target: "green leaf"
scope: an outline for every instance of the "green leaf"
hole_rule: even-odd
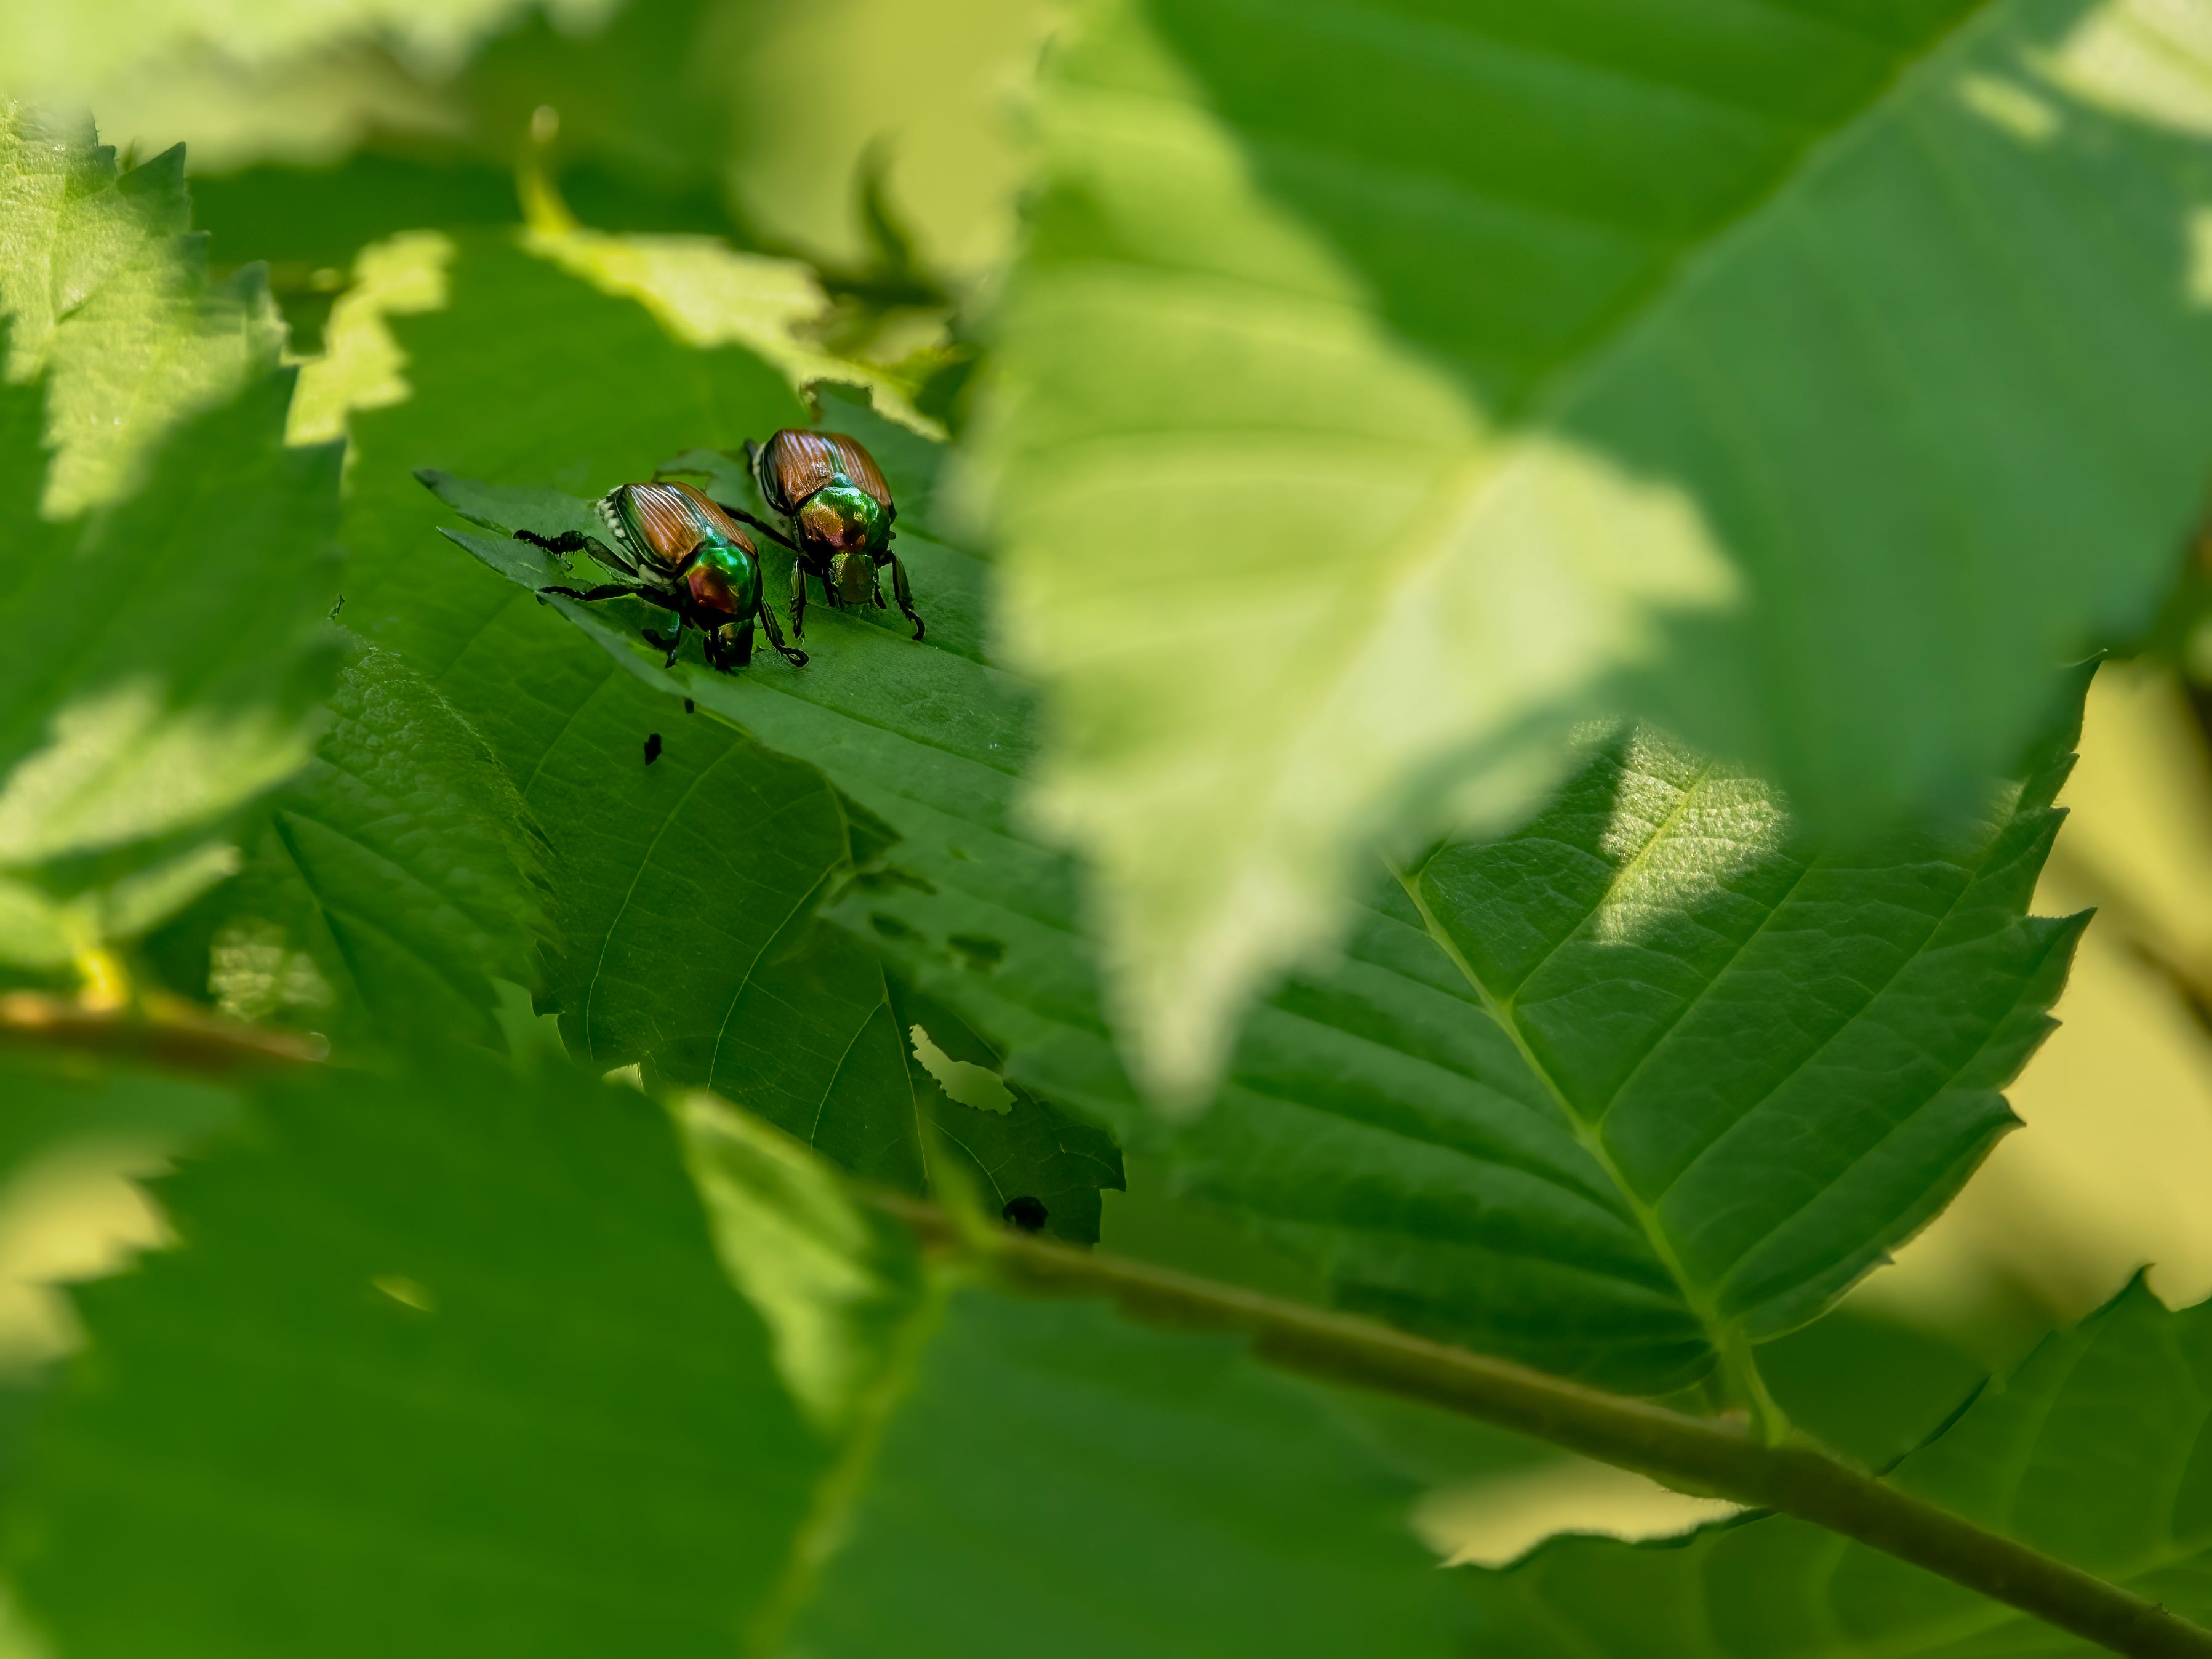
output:
[[[921,1290],[911,1243],[888,1218],[855,1206],[829,1164],[764,1121],[696,1092],[672,1107],[694,1180],[706,1204],[722,1266],[770,1328],[778,1370],[808,1418],[827,1431],[848,1431],[893,1363],[900,1328],[911,1315]]]
[[[841,1528],[851,1540],[831,1560],[780,1652],[806,1659],[859,1656],[1128,1656],[1439,1655],[1465,1650],[1449,1579],[1437,1572],[1406,1524],[1414,1487],[1339,1418],[1322,1389],[1253,1364],[1239,1340],[1148,1332],[1094,1304],[1039,1304],[969,1291],[954,1296]]]
[[[1494,0],[1096,1],[1054,52],[1036,115],[1046,159],[1029,247],[1008,279],[977,453],[1003,554],[1009,656],[1047,688],[1056,741],[1038,771],[1045,817],[1096,864],[1112,999],[1152,1086],[1191,1098],[1218,1073],[1241,1007],[1285,966],[1342,939],[1365,852],[1404,830],[1511,822],[1550,782],[1559,737],[1586,714],[1635,714],[1774,779],[1817,821],[1876,823],[1997,770],[2052,702],[2049,668],[2146,623],[2199,514],[2212,422],[2212,329],[2192,264],[2205,145],[2201,98],[2160,111],[2149,94],[2212,72],[2201,41],[2150,8],[2097,0],[1933,0],[1912,6],[1522,7]],[[2148,38],[2131,59],[2099,48],[2100,30]]]
[[[145,491],[84,520],[57,525],[39,520],[31,491],[9,495],[7,551],[0,559],[0,627],[11,643],[0,662],[0,871],[11,920],[0,928],[0,958],[33,969],[55,966],[79,951],[144,931],[228,872],[234,855],[218,836],[243,805],[299,768],[313,750],[320,697],[337,662],[337,636],[322,623],[335,580],[336,451],[287,449],[281,440],[290,376],[271,374],[252,384],[236,401],[185,423],[159,451]],[[9,392],[5,399],[20,411],[27,392]]]
[[[0,1120],[0,1180],[11,1179],[38,1159],[76,1140],[121,1141],[166,1151],[232,1126],[240,1114],[240,1100],[232,1091],[195,1080],[129,1072],[86,1073],[77,1066],[43,1066],[35,1056],[12,1051],[0,1060],[0,1078],[4,1078],[9,1110]]]
[[[154,448],[177,419],[227,400],[250,380],[274,367],[284,333],[260,271],[252,269],[213,289],[206,283],[205,236],[191,234],[181,145],[127,173],[118,171],[112,146],[100,146],[88,120],[72,122],[9,103],[0,104],[0,311],[11,319],[4,373],[13,381],[47,374],[46,443],[57,452],[42,496],[46,513],[62,518],[125,493],[144,479]]]
[[[10,1544],[12,1569],[32,1610],[70,1655],[388,1654],[394,1651],[721,1654],[773,1576],[825,1455],[778,1385],[761,1323],[723,1279],[667,1120],[644,1097],[552,1067],[524,1082],[467,1050],[433,1070],[388,1080],[333,1072],[261,1088],[248,1129],[157,1188],[184,1243],[77,1296],[92,1345],[43,1424]]]
[[[783,1371],[852,1428],[834,1462],[778,1388],[763,1326],[720,1277],[697,1196],[684,1188],[669,1123],[650,1102],[553,1066],[522,1081],[464,1050],[435,1070],[387,1079],[333,1072],[259,1087],[248,1123],[157,1187],[182,1241],[124,1276],[76,1292],[92,1342],[47,1411],[9,1533],[9,1561],[33,1616],[73,1655],[435,1651],[717,1653],[748,1626],[766,1650],[817,1653],[1033,1653],[1042,1633],[1067,1653],[1327,1654],[1448,1652],[1460,1602],[1406,1524],[1416,1486],[1316,1386],[1255,1365],[1239,1340],[1146,1332],[1096,1306],[1034,1304],[975,1291],[926,1296],[911,1236],[860,1214],[828,1169],[769,1129],[700,1096],[678,1112],[724,1258],[767,1310]]]
[[[1944,1434],[1905,1459],[1890,1477],[1897,1486],[2202,1621],[2212,1613],[2205,1565],[2212,1546],[2212,1494],[2200,1445],[2212,1404],[2212,1309],[2167,1313],[2139,1282],[2081,1327],[2051,1339],[2011,1377],[1982,1395]],[[1631,1650],[1658,1659],[1751,1652],[1781,1659],[1870,1656],[2070,1654],[2094,1650],[1948,1581],[1802,1521],[1770,1516],[1711,1527],[1687,1540],[1639,1547],[1593,1539],[1557,1539],[1508,1571],[1471,1573],[1468,1583],[1485,1615],[1485,1651],[1517,1658]]]
[[[1809,1320],[1938,1211],[2013,1119],[1999,1093],[2040,1040],[2082,922],[2027,918],[2035,879],[2061,817],[2048,804],[2071,762],[2051,758],[1978,813],[1877,838],[1810,836],[1768,786],[1645,734],[1606,741],[1553,806],[1510,837],[1443,846],[1405,872],[1405,890],[1367,910],[1338,972],[1295,980],[1250,1022],[1218,1102],[1173,1142],[1184,1188],[1231,1204],[1328,1267],[1340,1297],[1393,1318],[1616,1388],[1659,1393]]]
[[[2064,744],[1985,806],[1884,836],[1814,836],[1768,785],[1645,736],[1616,738],[1532,827],[1502,842],[1455,843],[1413,872],[1435,925],[1402,893],[1368,906],[1340,969],[1299,976],[1255,1013],[1211,1109],[1176,1129],[1139,1109],[1104,1036],[1064,870],[1014,822],[1005,774],[958,759],[1026,729],[1020,684],[841,617],[820,624],[823,674],[767,662],[737,675],[661,665],[617,608],[552,603],[649,682],[674,687],[820,765],[838,787],[899,833],[881,880],[857,884],[834,914],[867,924],[915,989],[957,1015],[981,1060],[1024,1090],[1108,1121],[1126,1143],[1158,1147],[1182,1190],[1225,1205],[1326,1267],[1340,1297],[1394,1318],[1611,1386],[1659,1393],[1692,1381],[1728,1354],[1740,1389],[1757,1393],[1743,1351],[1810,1320],[1943,1205],[2011,1119],[1998,1093],[2042,1036],[2080,924],[2025,918],[2054,828]],[[448,501],[475,521],[552,532],[586,523],[583,501],[437,480]],[[526,544],[456,534],[478,557],[531,587],[556,580],[556,564]],[[993,1133],[988,1113],[939,1116],[961,1139]],[[698,453],[687,458],[734,500],[742,481]],[[904,695],[881,696],[874,677],[896,675]]]
[[[680,689],[664,674],[642,682],[534,601],[465,559],[422,530],[442,512],[399,465],[459,460],[518,483],[489,489],[469,510],[482,517],[527,502],[544,529],[567,528],[580,503],[518,484],[547,468],[602,488],[652,475],[658,459],[707,437],[730,445],[805,417],[771,372],[743,353],[684,349],[635,305],[608,298],[496,240],[460,238],[451,258],[450,305],[438,283],[398,290],[439,307],[396,321],[412,395],[358,416],[349,532],[371,568],[351,580],[347,619],[422,664],[495,746],[558,853],[559,955],[549,964],[549,994],[574,1053],[607,1067],[648,1056],[670,1081],[713,1087],[855,1172],[912,1190],[923,1184],[922,1115],[972,1116],[909,1072],[909,1048],[873,952],[848,931],[816,925],[817,910],[890,833],[871,820],[859,854],[850,802],[810,767],[771,754],[704,713],[687,714],[668,691],[696,690],[700,708],[726,713],[725,676]],[[1045,1199],[1055,1233],[1095,1240],[1098,1185],[1119,1182],[1112,1146],[1098,1133],[1035,1102],[1014,1125],[956,1127],[947,1150],[973,1156],[977,1176]],[[981,570],[971,558],[922,546],[915,580],[932,581],[932,643],[949,642],[952,673],[978,679]],[[902,549],[929,529],[935,446],[846,404],[836,418],[861,431],[899,483]],[[557,358],[568,397],[548,402],[505,394]],[[894,668],[908,665],[903,636],[873,626],[856,642]],[[912,699],[895,679],[872,701],[913,718]],[[927,744],[909,750],[909,772],[938,763]],[[979,805],[1001,815],[1008,774],[992,771],[1000,800]],[[616,612],[635,636],[642,612],[625,605]],[[939,690],[931,697],[947,714],[963,694]],[[643,758],[652,733],[663,738],[656,760]]]
[[[895,871],[856,888],[856,902],[873,915],[873,895],[959,884],[990,892],[1003,872],[977,864],[963,845],[990,846],[982,835],[946,842],[946,810],[1002,825],[1012,780],[992,751],[1017,744],[1024,708],[962,650],[973,635],[969,612],[930,611],[933,650],[868,618],[820,616],[807,637],[816,665],[797,672],[762,660],[744,674],[722,675],[687,659],[669,669],[640,636],[648,613],[629,600],[587,607],[558,597],[550,601],[645,679],[816,762],[820,773],[706,730],[648,766],[613,751],[592,769],[592,789],[604,800],[607,777],[637,765],[640,790],[663,805],[611,819],[592,865],[605,872],[604,897],[568,926],[574,977],[563,995],[594,1063],[619,1063],[649,1050],[673,1079],[713,1086],[855,1172],[917,1186],[925,1154],[918,1124],[926,1109],[1002,1204],[1014,1196],[1040,1196],[1056,1233],[1096,1239],[1099,1186],[1120,1184],[1118,1158],[1097,1131],[1028,1096],[1009,1121],[992,1122],[947,1099],[911,1055],[907,1020],[895,1014],[872,951],[837,928],[807,933],[811,908],[847,866],[845,817],[823,774],[901,834]],[[471,520],[550,533],[596,526],[590,503],[550,490],[498,488],[426,472],[425,482]],[[566,578],[558,562],[525,543],[448,532],[489,564],[532,591]],[[723,500],[748,499],[738,465],[714,452],[690,452],[671,465],[703,468]],[[927,544],[910,558],[920,592],[931,570],[953,562]],[[744,835],[735,826],[774,823],[774,836]],[[769,591],[783,592],[788,577],[771,569]],[[763,888],[786,896],[762,903],[749,896]],[[895,470],[897,450],[885,445],[878,459]],[[1033,847],[1026,861],[1058,863]],[[668,972],[665,949],[684,966]]]
[[[860,1176],[915,1189],[924,1166],[915,1103],[878,963],[859,941],[816,921],[822,899],[852,873],[845,817],[836,793],[812,767],[770,753],[715,721],[662,702],[664,739],[652,763],[643,760],[644,734],[587,710],[563,738],[568,752],[538,775],[534,791],[564,828],[563,948],[550,986],[571,1051],[599,1068],[651,1058],[660,1075],[679,1085],[714,1088]]]
[[[447,1036],[496,1045],[495,977],[528,986],[538,977],[535,957],[548,933],[544,839],[498,762],[456,709],[392,653],[368,650],[348,668],[330,702],[334,721],[309,765],[273,797],[252,863],[229,894],[213,941],[210,986],[225,1012],[247,1021],[284,1017],[325,1030],[363,1025],[404,1037]]]

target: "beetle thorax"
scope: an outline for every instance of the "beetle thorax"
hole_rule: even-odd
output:
[[[816,546],[831,552],[859,551],[872,555],[884,550],[889,541],[889,516],[882,503],[856,486],[842,479],[823,488],[805,501],[797,516],[805,540]]]

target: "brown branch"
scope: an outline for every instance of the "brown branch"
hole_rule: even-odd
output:
[[[2142,1659],[2212,1659],[2212,1633],[2126,1590],[1851,1468],[1802,1438],[1767,1445],[1737,1419],[1697,1418],[1428,1340],[1362,1316],[1297,1304],[1158,1267],[1010,1231],[963,1231],[942,1208],[895,1194],[871,1191],[868,1200],[939,1247],[981,1255],[1012,1285],[1041,1293],[1103,1296],[1153,1322],[1247,1334],[1261,1356],[1293,1370],[1401,1395],[1528,1434],[1600,1461],[1644,1474],[1670,1486],[1796,1516],[1907,1561],[2118,1653]]]
[[[243,1069],[317,1063],[326,1057],[329,1045],[321,1040],[216,1018],[185,1001],[158,994],[147,994],[136,1006],[117,1006],[26,991],[0,994],[0,1041],[50,1050],[88,1052],[214,1075],[227,1075]]]

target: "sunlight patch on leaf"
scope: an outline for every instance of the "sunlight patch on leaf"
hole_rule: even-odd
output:
[[[0,785],[0,866],[32,864],[72,854],[102,850],[208,822],[297,770],[311,752],[313,732],[278,710],[251,708],[225,713],[198,708],[171,708],[155,684],[136,678],[83,695],[57,711],[48,744],[19,762]]]
[[[350,284],[334,302],[325,331],[325,350],[302,363],[288,419],[287,440],[294,443],[312,443],[343,437],[351,411],[395,405],[412,394],[404,372],[406,361],[386,319],[390,316],[422,313],[443,308],[448,299],[447,273],[455,252],[452,239],[436,231],[413,231],[371,245],[356,256]]]
[[[1520,1559],[1547,1538],[1566,1534],[1637,1540],[1676,1537],[1739,1512],[1741,1506],[1722,1499],[1674,1492],[1633,1472],[1575,1457],[1500,1475],[1488,1475],[1426,1493],[1414,1509],[1414,1531],[1451,1566],[1503,1567]]]
[[[831,1166],[781,1131],[701,1091],[684,1096],[672,1108],[694,1181],[701,1190],[722,1266],[769,1326],[777,1370],[809,1419],[828,1433],[848,1427],[866,1395],[888,1362],[897,1325],[915,1291],[911,1259],[885,1246],[876,1223],[857,1208]]]
[[[863,387],[873,396],[878,411],[929,437],[944,438],[943,427],[915,409],[909,392],[881,368],[829,353],[804,337],[804,331],[828,311],[829,300],[810,268],[797,261],[738,252],[714,237],[678,234],[615,235],[587,229],[532,229],[524,233],[524,246],[609,293],[635,299],[647,307],[675,337],[696,349],[739,345],[774,364],[799,390],[823,380]]]
[[[2014,79],[1980,73],[1962,75],[1957,83],[1959,96],[1964,105],[2027,143],[2043,143],[2057,132],[2061,118],[2054,106]]]
[[[10,103],[0,105],[0,309],[12,319],[5,373],[13,381],[49,373],[46,439],[57,453],[44,489],[44,511],[60,518],[123,493],[141,479],[151,452],[177,418],[222,401],[277,358],[285,329],[257,266],[216,287],[207,283],[205,235],[191,233],[180,147],[122,174],[112,147],[100,145],[88,120],[73,124]]]
[[[30,969],[54,969],[106,944],[132,939],[143,935],[236,872],[241,865],[238,848],[226,842],[212,842],[127,875],[108,885],[59,897],[28,883],[0,873],[0,960]]]
[[[2212,136],[2212,15],[2186,0],[2107,0],[2076,24],[2060,47],[2040,67],[2053,83],[2094,105],[2197,137]]]
[[[290,932],[283,923],[259,916],[233,916],[220,926],[211,943],[208,989],[225,1017],[256,1023],[290,1014],[312,1018],[336,1006],[337,994],[318,966],[313,951],[295,944]]]

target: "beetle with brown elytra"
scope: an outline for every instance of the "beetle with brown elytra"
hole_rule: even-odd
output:
[[[647,629],[644,636],[674,664],[687,624],[701,629],[708,665],[726,671],[750,665],[756,615],[765,628],[771,645],[795,666],[805,665],[806,654],[786,644],[772,610],[763,600],[761,564],[755,543],[726,511],[690,485],[670,481],[621,484],[594,505],[607,540],[573,530],[551,538],[522,529],[515,537],[560,556],[583,550],[618,580],[586,590],[554,585],[538,591],[588,603],[632,596],[675,613],[676,627],[668,637]]]
[[[923,639],[926,627],[917,611],[904,567],[890,546],[896,511],[888,483],[866,447],[846,434],[788,428],[776,432],[765,444],[746,443],[745,453],[763,501],[789,526],[789,533],[734,507],[723,508],[794,551],[791,617],[793,638],[802,637],[808,576],[822,581],[826,601],[834,608],[857,606],[869,601],[885,609],[878,574],[888,566],[898,608],[915,625],[914,640]]]

